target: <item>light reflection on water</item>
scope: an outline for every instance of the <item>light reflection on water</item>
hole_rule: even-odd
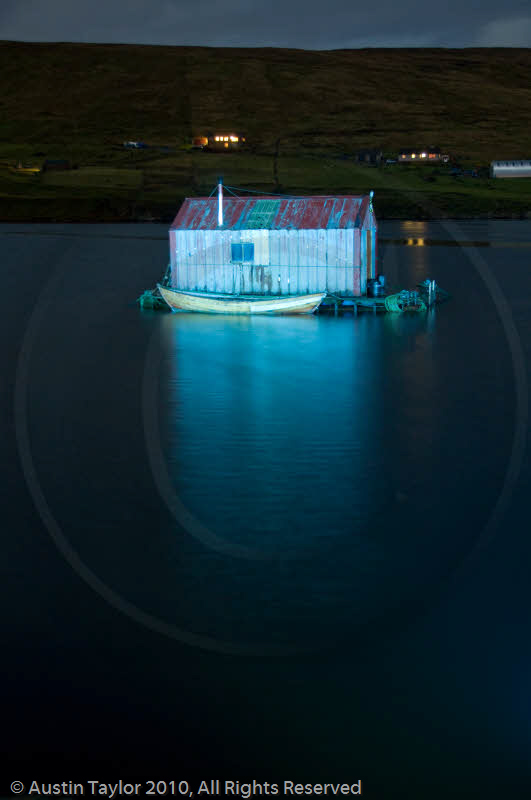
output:
[[[124,299],[124,281],[140,270],[137,251],[143,247],[142,264],[149,261],[154,244],[132,236],[129,252],[117,238],[99,243],[76,229],[83,246],[76,255],[77,272],[67,268],[55,312],[45,317],[52,337],[45,348],[45,337],[33,371],[35,431],[47,467],[40,471],[62,512],[79,532],[80,548],[98,573],[139,605],[187,629],[229,640],[283,640],[348,636],[352,626],[387,615],[403,601],[411,602],[439,583],[476,538],[500,489],[512,428],[511,368],[503,335],[490,299],[459,248],[389,247],[384,238],[378,252],[379,266],[392,288],[412,287],[429,277],[451,292],[453,300],[424,316],[252,317],[140,313],[131,298]],[[130,500],[133,467],[147,458],[144,449],[134,458],[134,438],[121,432],[138,430],[139,402],[131,390],[141,359],[144,333],[152,337],[158,366],[154,403],[160,422],[158,445],[171,488],[186,510],[212,537],[195,536],[151,483]],[[148,575],[154,579],[140,582],[137,574],[147,559],[145,527],[118,525],[125,506],[133,516],[140,500],[160,511]],[[441,235],[431,226],[415,222],[409,229],[391,223],[383,228],[390,238],[408,234],[426,239]],[[45,431],[71,430],[54,465]],[[97,474],[101,503],[96,505],[83,475]],[[94,433],[82,437],[78,418],[102,431],[102,443]],[[8,238],[13,251],[26,245],[22,236]],[[55,352],[53,382],[45,353]],[[145,266],[137,285],[149,285]],[[81,373],[83,392],[70,378]],[[76,291],[80,299],[75,309],[68,300]],[[49,232],[41,247],[50,249],[53,238]],[[89,395],[94,416],[85,415]],[[109,453],[108,465],[101,464],[101,452]],[[118,453],[121,469],[113,469]]]
[[[497,477],[469,460],[491,422],[481,417],[469,425],[472,375],[458,369],[459,379],[449,378],[456,366],[445,354],[458,348],[462,356],[475,346],[475,336],[462,343],[460,326],[449,326],[444,307],[423,315],[338,317],[231,317],[185,314],[166,315],[160,319],[160,341],[163,354],[160,373],[161,436],[167,470],[176,493],[190,514],[216,536],[217,545],[195,548],[193,524],[188,529],[189,539],[172,545],[188,578],[178,577],[190,600],[189,609],[195,629],[215,625],[225,638],[228,629],[250,639],[258,618],[265,635],[279,641],[342,637],[352,627],[389,613],[439,581],[478,532],[487,509],[478,481],[496,483]],[[434,264],[422,248],[400,273],[410,286],[433,275]],[[383,251],[382,261],[387,275],[397,267],[392,250]],[[465,536],[454,537],[456,513],[469,527]],[[244,545],[252,551],[241,559],[233,552]],[[242,619],[237,602],[244,602],[249,616]],[[231,598],[219,608],[220,596]],[[484,373],[485,363],[473,366]]]
[[[326,538],[342,531],[347,504],[350,526],[364,525],[374,492],[368,449],[378,423],[370,400],[374,387],[374,364],[368,326],[362,324],[354,337],[352,326],[329,327],[324,338],[322,320],[312,316],[285,318],[255,317],[231,318],[170,315],[163,322],[169,376],[170,408],[174,410],[168,434],[180,442],[176,465],[186,463],[182,488],[185,497],[230,539],[263,541],[260,546],[283,555],[293,549],[312,550],[312,542],[305,532],[310,519]],[[205,459],[205,442],[211,455]]]
[[[416,246],[420,247],[429,246],[454,247],[462,248],[467,247],[475,248],[480,247],[521,248],[531,248],[531,242],[512,242],[510,241],[496,242],[476,240],[461,240],[431,239],[419,237],[411,238],[391,238],[379,237],[379,242],[383,244],[406,246]]]

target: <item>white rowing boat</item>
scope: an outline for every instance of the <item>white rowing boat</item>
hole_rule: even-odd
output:
[[[242,296],[181,291],[158,284],[157,288],[161,295],[172,310],[225,314],[290,314],[313,313],[318,307],[326,295],[325,293],[307,295],[274,297]]]

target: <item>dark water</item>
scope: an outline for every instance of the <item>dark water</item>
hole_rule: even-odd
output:
[[[209,778],[349,782],[361,779],[366,798],[523,797],[531,796],[531,609],[527,395],[531,341],[530,222],[383,223],[379,267],[397,289],[431,277],[452,294],[451,301],[424,316],[232,318],[140,312],[133,300],[160,277],[167,260],[166,228],[159,226],[0,226],[2,249],[3,563],[4,718],[9,766],[5,779]]]

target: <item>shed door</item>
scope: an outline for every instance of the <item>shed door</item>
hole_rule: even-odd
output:
[[[366,278],[369,279],[374,277],[374,258],[372,244],[372,231],[368,230],[366,232]]]

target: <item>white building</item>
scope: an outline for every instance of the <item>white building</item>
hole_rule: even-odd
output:
[[[372,205],[372,195],[346,196],[313,196],[282,198],[267,195],[249,198],[223,196],[219,186],[218,197],[186,198],[169,231],[170,243],[171,285],[179,290],[219,293],[260,295],[270,296],[327,292],[344,297],[360,296],[366,293],[367,280],[376,276],[377,224]]]
[[[490,168],[490,175],[493,179],[495,177],[502,178],[531,177],[531,160],[508,160],[506,161],[492,161]]]

